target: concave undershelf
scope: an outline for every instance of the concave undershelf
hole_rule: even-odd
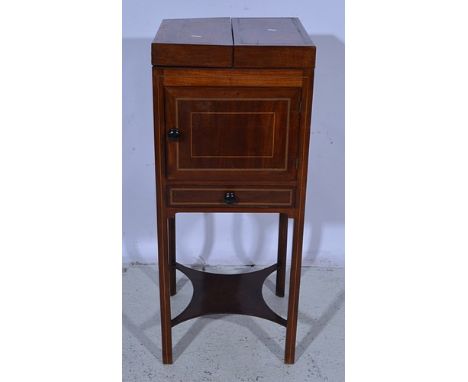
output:
[[[177,316],[171,320],[172,327],[187,320],[201,316],[211,314],[239,314],[253,316],[269,320],[286,327],[287,321],[276,313],[268,306],[263,297],[262,290],[263,284],[266,278],[273,272],[277,270],[278,266],[274,264],[266,268],[256,271],[238,274],[219,274],[196,270],[185,266],[176,262],[176,268],[186,275],[193,284],[193,294],[191,300],[185,309]]]

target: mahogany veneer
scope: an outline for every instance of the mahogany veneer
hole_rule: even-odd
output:
[[[172,363],[172,328],[179,323],[206,314],[232,313],[250,315],[270,320],[286,327],[285,363],[294,363],[302,251],[312,95],[316,49],[299,20],[295,18],[214,18],[163,20],[152,45],[154,108],[154,127],[156,170],[158,245],[163,363]],[[178,212],[270,212],[279,214],[278,262],[260,271],[235,275],[222,275],[194,270],[176,262],[175,217]],[[284,297],[288,217],[294,220],[291,267],[287,318],[282,318],[268,307],[262,296],[262,283],[270,273],[276,271],[276,295]],[[177,268],[193,282],[194,292],[191,302],[180,315],[171,319],[170,296],[176,294],[175,272]]]

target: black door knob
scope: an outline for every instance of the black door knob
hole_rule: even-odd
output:
[[[233,204],[238,202],[238,200],[234,192],[226,192],[224,196],[224,202],[227,204]]]
[[[168,131],[167,135],[169,139],[171,139],[175,140],[179,138],[181,134],[178,128],[172,128]]]

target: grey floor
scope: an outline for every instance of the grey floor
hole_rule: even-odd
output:
[[[123,381],[178,381],[185,382],[208,381],[322,381],[339,382],[344,381],[344,269],[304,267],[302,273],[296,355],[296,364],[287,366],[283,362],[285,328],[263,319],[238,315],[227,315],[207,316],[187,321],[173,328],[174,365],[162,365],[161,360],[158,280],[155,265],[130,265],[123,268]],[[192,285],[185,276],[177,272],[177,295],[171,298],[173,316],[182,311],[189,301],[192,293]],[[271,308],[285,318],[287,310],[287,298],[276,297],[274,293],[275,272],[265,282],[263,290],[264,297]],[[208,271],[223,273],[252,271],[252,267],[208,267]]]

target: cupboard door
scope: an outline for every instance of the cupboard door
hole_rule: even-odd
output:
[[[295,179],[299,114],[300,88],[228,88],[168,87],[165,90],[166,114],[166,142],[167,174],[169,179],[251,179],[268,178]]]

